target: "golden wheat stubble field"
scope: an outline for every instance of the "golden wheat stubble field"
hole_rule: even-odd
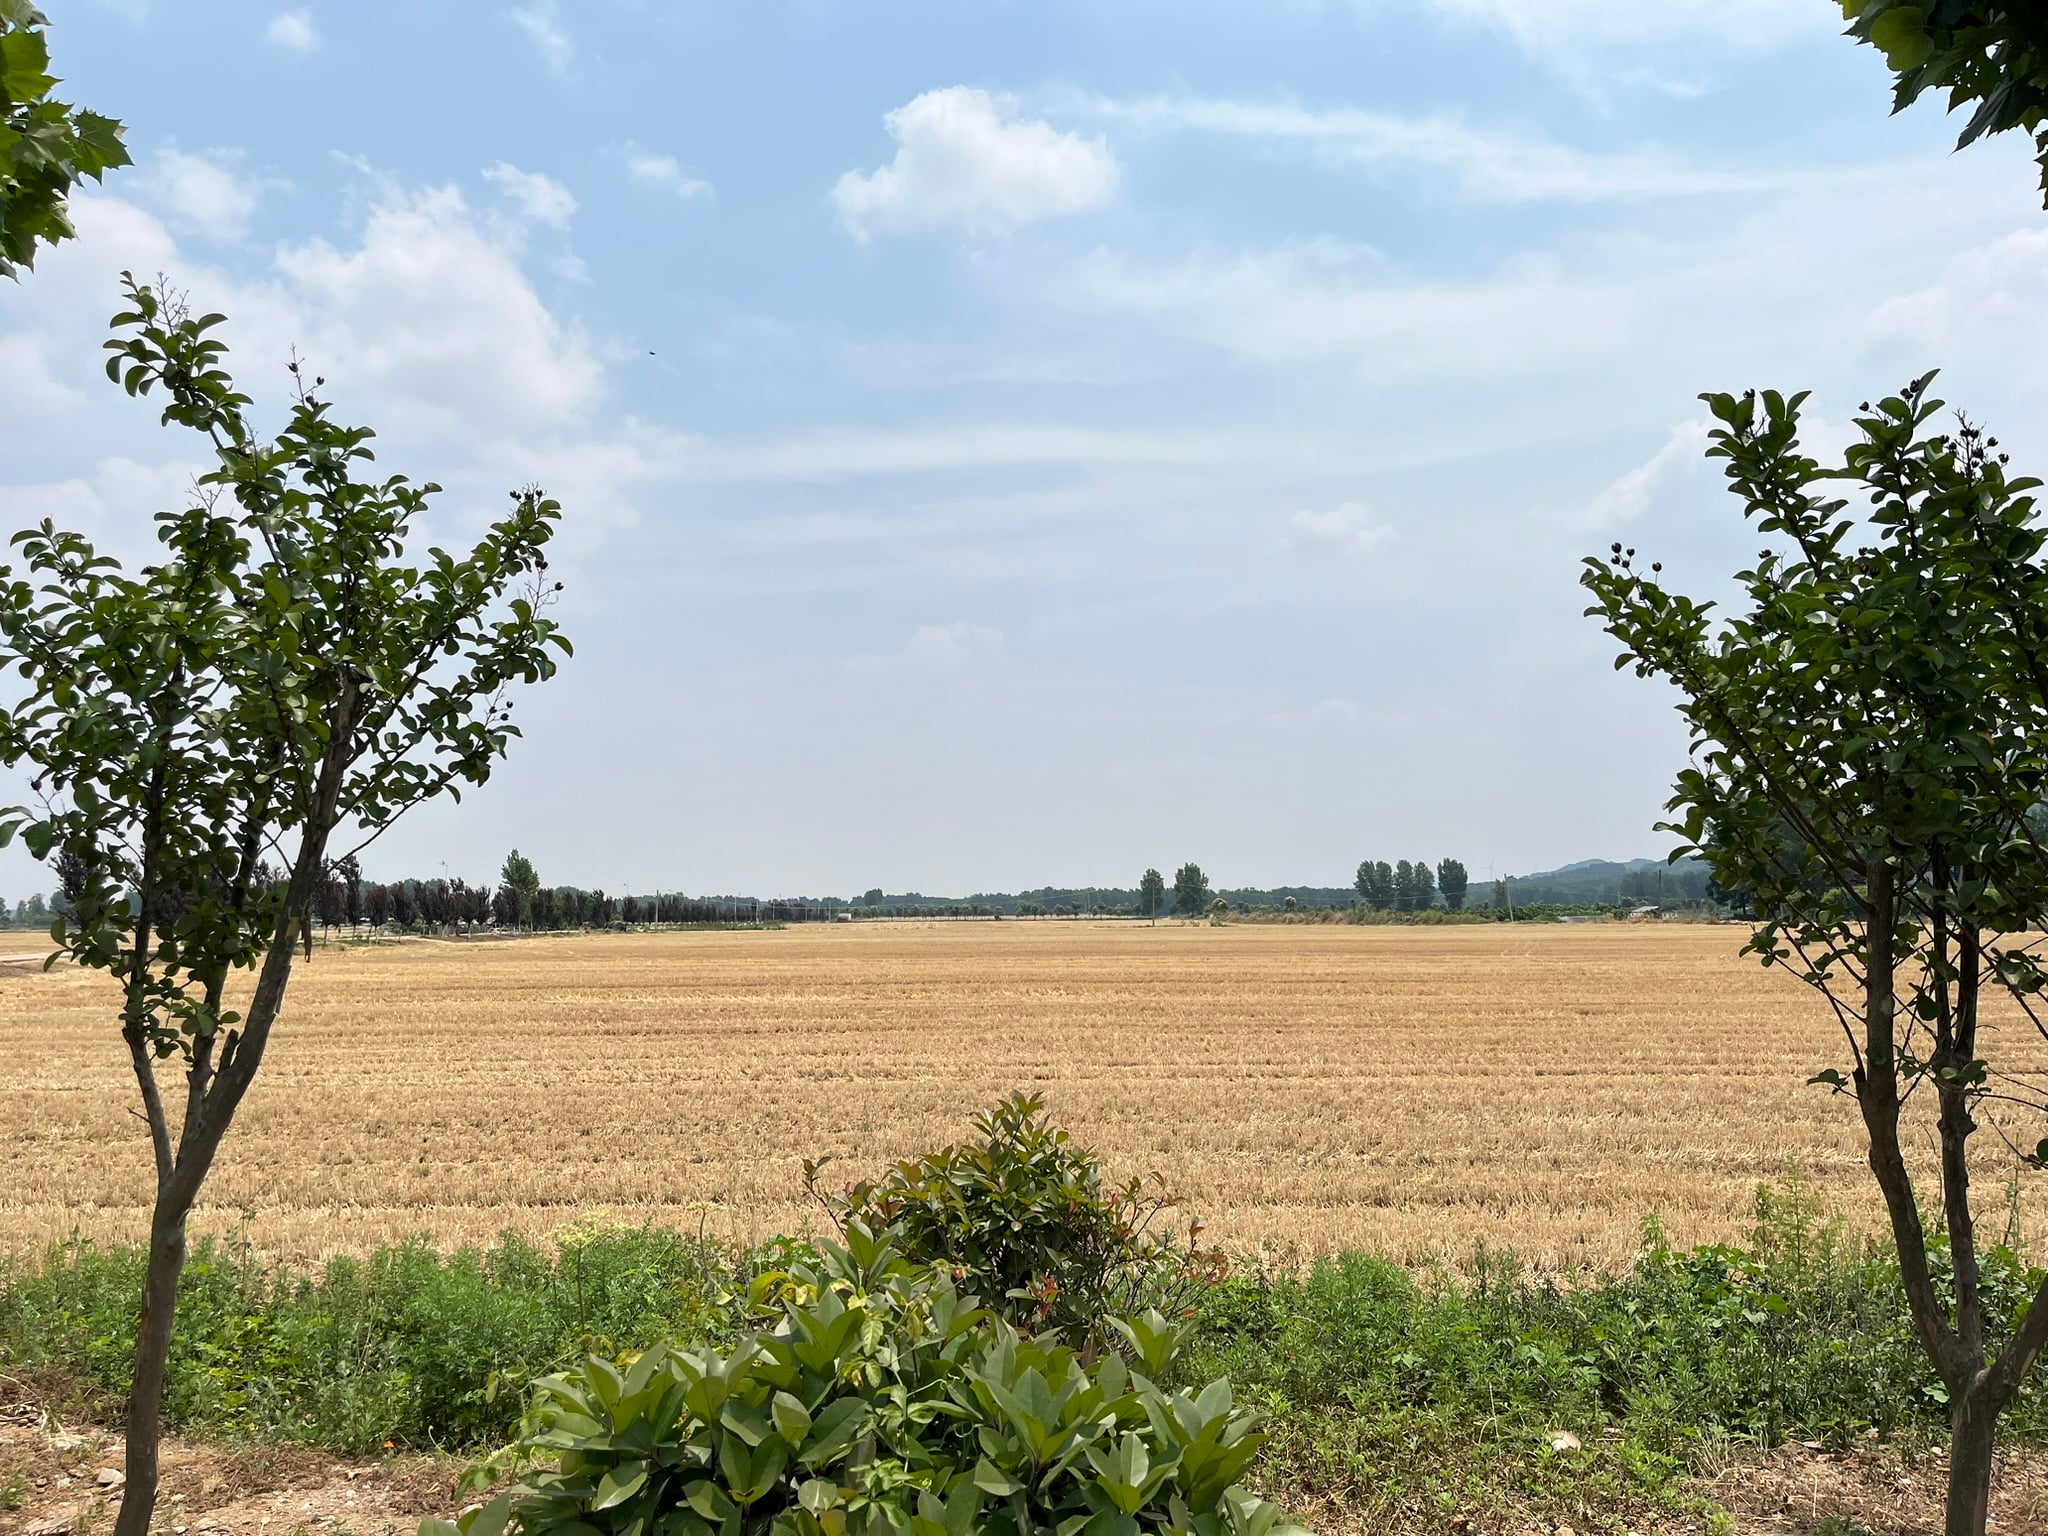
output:
[[[1685,1242],[1739,1232],[1758,1183],[1797,1163],[1833,1202],[1863,1221],[1876,1210],[1858,1154],[1853,1106],[1803,1082],[1841,1048],[1824,1007],[1788,976],[1737,957],[1743,930],[1724,926],[1324,927],[1008,922],[823,926],[773,931],[403,944],[323,952],[297,972],[288,1010],[210,1184],[201,1228],[245,1224],[258,1250],[304,1260],[426,1232],[444,1244],[486,1241],[504,1227],[540,1234],[594,1211],[754,1238],[816,1220],[801,1192],[800,1160],[829,1152],[846,1178],[961,1136],[974,1109],[1015,1086],[1044,1091],[1057,1117],[1123,1174],[1157,1170],[1225,1247],[1311,1254],[1349,1246],[1462,1257],[1478,1238],[1563,1266],[1627,1258],[1651,1209]],[[69,1234],[141,1234],[148,1155],[103,976],[18,969],[0,980],[1,1252]]]

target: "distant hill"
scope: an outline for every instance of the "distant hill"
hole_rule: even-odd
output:
[[[1666,861],[1647,858],[1637,858],[1620,862],[1592,859],[1583,860],[1561,866],[1554,870],[1517,878],[1532,880],[1550,879],[1590,872],[1604,872],[1614,870],[1629,872],[1662,865]]]
[[[1672,864],[1660,859],[1638,858],[1625,861],[1585,860],[1529,875],[1506,877],[1510,895],[1516,906],[1618,904],[1624,902],[1660,904],[1706,900],[1710,874],[1702,861],[1691,857]],[[1475,885],[1474,902],[1487,899]]]

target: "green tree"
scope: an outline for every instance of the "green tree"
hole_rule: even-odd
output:
[[[546,618],[545,553],[559,510],[536,491],[516,492],[509,512],[463,560],[435,550],[420,565],[403,564],[406,542],[435,487],[357,477],[370,458],[368,430],[340,426],[303,382],[281,434],[258,438],[209,333],[221,317],[192,318],[178,301],[128,280],[108,369],[135,396],[164,392],[163,421],[195,429],[213,451],[193,505],[158,516],[159,555],[135,573],[48,522],[13,537],[23,567],[0,570],[0,643],[21,695],[0,717],[0,761],[26,769],[46,799],[0,812],[0,836],[74,869],[73,914],[52,929],[61,953],[111,974],[122,990],[120,1028],[148,1125],[156,1182],[127,1432],[127,1477],[117,1532],[145,1536],[155,1502],[161,1393],[192,1206],[262,1061],[317,894],[334,861],[329,839],[343,826],[366,843],[419,803],[484,780],[512,737],[507,690],[551,676],[563,641]],[[234,971],[254,970],[253,992],[238,1010],[227,1006]],[[281,877],[265,878],[264,851],[289,859]],[[184,1077],[176,1112],[161,1073]]]
[[[1149,919],[1156,921],[1156,917],[1164,905],[1165,895],[1165,883],[1160,871],[1149,867],[1144,873],[1139,888],[1140,912]]]
[[[1745,600],[1730,612],[1673,591],[1622,546],[1586,565],[1593,613],[1624,646],[1619,663],[1674,682],[1693,735],[1693,767],[1679,776],[1671,825],[1725,888],[1751,892],[1758,920],[1747,949],[1790,970],[1824,997],[1844,1034],[1844,1060],[1813,1078],[1855,1101],[1886,1208],[1914,1329],[1945,1387],[1952,1415],[1946,1531],[1975,1536],[1985,1529],[1995,1427],[2048,1340],[2048,1280],[2017,1315],[1987,1308],[1972,1193],[1980,1117],[1993,1118],[2000,1145],[2033,1142],[2015,1119],[2048,1110],[2035,1079],[1993,1056],[2017,1040],[1979,1032],[1980,1008],[2000,996],[2040,1027],[2048,975],[2026,937],[2048,923],[2048,859],[2032,814],[2048,796],[2048,573],[2035,479],[2009,478],[1995,439],[1960,418],[1944,426],[1926,376],[1860,414],[1842,467],[1823,469],[1800,444],[1802,395],[1705,396],[1717,423],[1710,448],[1768,547],[1736,578]],[[1937,1140],[1943,1253],[1930,1240],[1904,1145]],[[2048,1166],[2048,1139],[2023,1160]],[[1909,1100],[1936,1124],[1908,1124]]]
[[[1503,878],[1497,878],[1493,883],[1493,909],[1506,915],[1512,912],[1512,902],[1508,882]]]
[[[1415,910],[1417,890],[1414,865],[1409,860],[1401,860],[1394,866],[1391,908],[1398,912],[1407,913]]]
[[[1387,861],[1378,861],[1373,865],[1371,905],[1381,909],[1391,909],[1395,896],[1395,871]]]
[[[1296,897],[1290,894],[1284,897],[1282,905],[1285,912],[1292,913],[1296,911],[1298,905]]]
[[[50,246],[75,235],[66,210],[69,194],[82,178],[101,179],[106,171],[130,164],[119,121],[51,99],[50,94],[59,81],[48,73],[49,59],[44,33],[48,19],[25,0],[0,0],[0,276],[17,277],[32,266],[38,243]]]
[[[1439,862],[1436,872],[1436,883],[1441,892],[1445,906],[1452,911],[1463,910],[1469,887],[1469,874],[1460,860],[1446,858]]]
[[[1414,894],[1414,911],[1424,911],[1434,907],[1436,899],[1436,881],[1430,865],[1426,860],[1417,860],[1413,866]]]
[[[880,887],[874,887],[865,892],[862,899],[862,905],[875,908],[879,908],[884,902],[884,892]]]
[[[1229,911],[1229,903],[1227,899],[1217,895],[1209,905],[1209,913],[1212,923],[1221,923]]]
[[[1848,35],[1881,51],[1895,76],[1894,112],[1902,111],[1929,90],[1946,93],[1951,113],[1967,105],[1974,108],[1959,137],[1958,150],[1986,135],[2019,129],[2034,137],[2044,203],[2048,207],[2048,12],[2035,0],[1841,0]]]
[[[1368,859],[1360,861],[1355,874],[1354,887],[1361,905],[1368,907],[1376,907],[1380,904],[1376,899],[1376,871],[1374,862]]]
[[[1208,910],[1210,899],[1210,884],[1208,878],[1199,865],[1189,861],[1176,871],[1173,892],[1173,910],[1178,916],[1199,916]]]
[[[542,885],[534,865],[515,848],[508,854],[501,867],[499,884],[502,891],[509,893],[517,924],[522,927],[531,927],[533,920],[534,902]]]

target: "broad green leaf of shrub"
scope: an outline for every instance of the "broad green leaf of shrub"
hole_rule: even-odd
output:
[[[1235,1409],[1227,1383],[1170,1396],[1112,1354],[1092,1361],[1057,1340],[1023,1335],[958,1290],[949,1270],[910,1261],[892,1231],[878,1232],[853,1217],[846,1246],[826,1245],[815,1265],[792,1263],[772,1313],[730,1354],[660,1345],[622,1364],[593,1357],[535,1384],[515,1457],[523,1479],[506,1501],[507,1518],[529,1536],[936,1536],[1184,1532],[1199,1536],[1267,1536],[1287,1528],[1279,1511],[1234,1486],[1262,1441],[1251,1415]],[[1127,1337],[1145,1341],[1147,1364],[1169,1365],[1178,1330],[1158,1316],[1127,1321]]]

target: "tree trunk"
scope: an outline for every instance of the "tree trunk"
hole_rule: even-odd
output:
[[[358,718],[360,689],[354,673],[345,673],[311,806],[288,887],[284,913],[271,939],[240,1032],[230,1032],[208,1082],[204,1054],[195,1053],[188,1106],[174,1160],[158,1141],[159,1178],[128,1415],[124,1491],[114,1536],[148,1536],[157,1488],[161,1399],[182,1268],[186,1257],[186,1222],[225,1135],[261,1063],[270,1030],[281,1009],[332,827]],[[146,1060],[138,1058],[137,1073],[146,1100],[151,1102],[153,1136],[163,1125],[153,1099],[154,1077]]]
[[[1984,1536],[1987,1522],[1997,1408],[1980,1380],[1956,1399],[1953,1412],[1944,1536]]]
[[[174,1204],[175,1195],[160,1190],[151,1229],[150,1247],[126,1425],[125,1477],[114,1536],[147,1536],[157,1493],[161,1403],[182,1268],[187,1254],[186,1211]]]

